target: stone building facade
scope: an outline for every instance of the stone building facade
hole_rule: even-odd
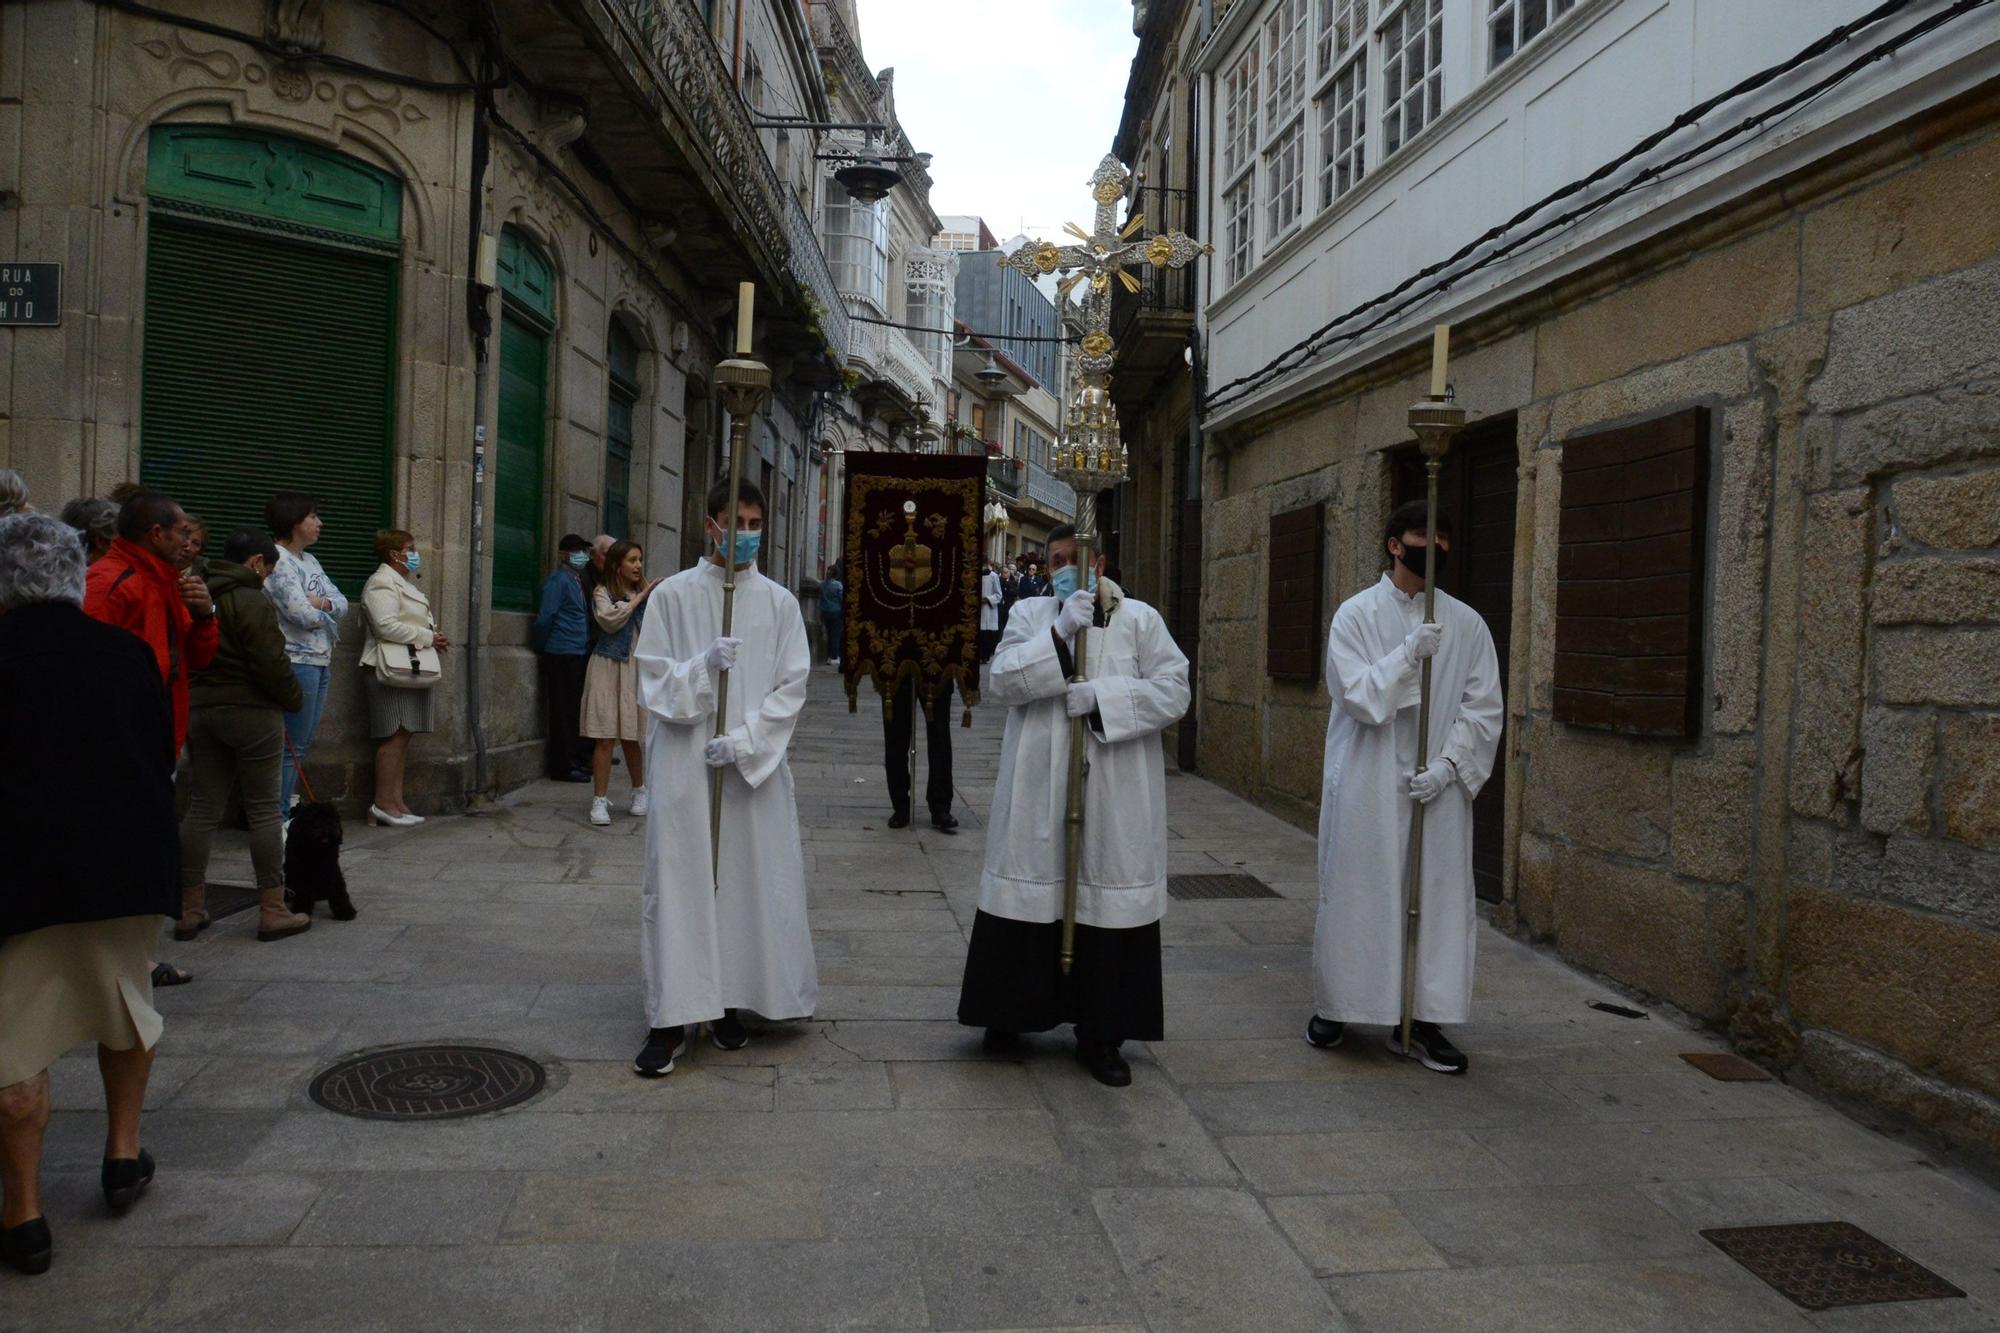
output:
[[[0,206],[0,256],[65,265],[60,327],[0,329],[0,462],[22,472],[43,508],[139,479],[173,494],[208,520],[214,546],[281,488],[318,493],[328,531],[317,551],[352,595],[374,564],[368,540],[377,527],[409,529],[425,557],[423,582],[452,649],[435,731],[413,747],[411,800],[435,810],[536,776],[544,733],[530,633],[537,593],[563,531],[632,536],[660,573],[697,552],[699,495],[721,460],[725,424],[712,390],[712,365],[728,354],[737,281],[758,285],[757,353],[772,364],[777,390],[751,433],[775,519],[767,567],[789,580],[801,561],[805,425],[815,392],[837,384],[847,329],[810,221],[819,178],[810,148],[783,153],[753,128],[746,80],[780,104],[827,113],[819,62],[802,9],[788,0],[716,7],[624,0],[585,9],[521,0],[478,6],[165,0],[154,15],[74,0],[0,8],[0,150],[11,186]],[[356,661],[364,632],[357,608],[343,624],[329,711],[308,769],[326,796],[365,804],[371,751]]]
[[[1320,69],[1305,7],[1238,0],[1205,36],[1196,67],[1204,149],[1203,227],[1218,245],[1200,308],[1205,358],[1199,769],[1307,827],[1315,823],[1329,700],[1323,675],[1273,671],[1297,606],[1273,605],[1274,551],[1310,565],[1320,651],[1333,607],[1380,575],[1386,511],[1422,487],[1405,412],[1426,391],[1431,321],[1453,324],[1450,384],[1470,415],[1443,483],[1460,532],[1450,587],[1487,617],[1505,667],[1508,720],[1501,769],[1477,806],[1476,884],[1501,925],[1730,1033],[1743,1050],[1836,1094],[1911,1116],[1957,1144],[2000,1153],[2000,743],[2000,210],[2000,43],[1990,26],[1944,24],[1897,47],[1896,61],[1785,112],[1786,134],[1752,138],[1574,219],[1539,248],[1477,269],[1401,319],[1344,339],[1337,317],[1436,262],[1700,98],[1790,54],[1849,14],[1764,28],[1746,8],[1582,3],[1502,56],[1471,5],[1440,4],[1439,87],[1416,123],[1363,100],[1365,171],[1335,124],[1306,170],[1302,217],[1272,210],[1264,166],[1229,163],[1231,77],[1261,63]],[[1674,104],[1616,111],[1648,124],[1583,124],[1581,97],[1636,58],[1682,49],[1697,67],[1657,70]],[[1337,81],[1357,67],[1378,90],[1386,51],[1380,28],[1335,31],[1318,102],[1307,74],[1305,125],[1353,105]],[[1915,14],[1852,36],[1829,64],[1914,28]],[[1829,68],[1810,63],[1752,97],[1773,108]],[[1536,143],[1542,116],[1577,127],[1572,138]],[[1618,543],[1628,582],[1589,566]],[[1308,352],[1259,373],[1320,328]],[[1591,529],[1614,509],[1624,529]]]

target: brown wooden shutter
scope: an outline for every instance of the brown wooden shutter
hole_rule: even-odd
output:
[[[1554,717],[1571,725],[1639,736],[1692,737],[1700,734],[1709,413],[1696,407],[1645,423],[1570,438],[1564,443],[1558,562]]]
[[[1272,516],[1268,552],[1267,673],[1273,677],[1310,683],[1318,679],[1323,646],[1320,641],[1320,614],[1324,558],[1325,506],[1321,503]]]

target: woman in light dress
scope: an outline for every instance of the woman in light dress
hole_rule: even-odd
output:
[[[644,726],[639,703],[637,668],[630,655],[643,615],[645,600],[661,580],[646,581],[643,549],[633,542],[615,542],[605,557],[603,577],[591,591],[591,613],[599,631],[586,672],[580,733],[594,741],[592,769],[594,793],[589,816],[590,823],[601,828],[612,823],[608,793],[614,742],[622,746],[626,768],[633,785],[630,814],[644,817],[648,807],[643,750]]]

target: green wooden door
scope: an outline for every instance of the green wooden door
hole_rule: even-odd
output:
[[[262,528],[264,504],[276,490],[302,490],[319,498],[326,527],[315,553],[342,588],[356,592],[374,566],[372,533],[389,523],[400,188],[391,176],[316,146],[213,126],[170,126],[155,131],[149,143],[149,205],[140,427],[140,479],[205,519],[212,553],[239,527]]]
[[[493,607],[503,610],[533,612],[543,564],[542,534],[548,394],[547,387],[549,338],[553,325],[553,269],[527,239],[511,229],[503,231],[499,251],[503,298],[499,361],[499,400],[493,530]]]

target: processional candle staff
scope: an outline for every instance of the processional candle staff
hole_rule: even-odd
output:
[[[1449,325],[1441,324],[1434,328],[1429,396],[1408,408],[1408,420],[1425,460],[1427,499],[1425,574],[1424,579],[1424,622],[1435,622],[1435,588],[1437,525],[1440,472],[1453,435],[1464,425],[1466,412],[1453,401],[1447,380]],[[1400,1034],[1402,1052],[1410,1053],[1415,991],[1421,906],[1425,817],[1426,805],[1413,796],[1411,844],[1406,899],[1406,920]],[[1427,769],[1431,702],[1432,660],[1427,657],[1421,663],[1416,769],[1419,774]]]
[[[1082,302],[1081,383],[1068,408],[1055,475],[1076,491],[1076,566],[1080,589],[1091,586],[1098,494],[1123,482],[1128,464],[1109,387],[1115,355],[1109,328],[1113,276],[1134,296],[1143,288],[1125,267],[1143,261],[1161,269],[1181,269],[1213,249],[1178,231],[1144,236],[1144,216],[1135,212],[1120,229],[1114,216],[1132,175],[1114,155],[1105,156],[1089,181],[1097,208],[1091,233],[1069,223],[1064,229],[1081,243],[1061,246],[1032,240],[1001,258],[1001,264],[1035,277],[1057,272],[1067,275],[1057,286],[1063,307],[1079,282],[1089,284]],[[1066,844],[1063,914],[1059,959],[1062,974],[1068,975],[1073,965],[1078,880],[1084,818],[1083,795],[1087,773],[1084,718],[1072,718],[1065,824]],[[1074,641],[1071,683],[1084,682],[1087,629],[1078,629]]]
[[[731,637],[733,627],[733,605],[736,582],[736,543],[742,468],[751,419],[770,386],[770,368],[751,357],[751,347],[755,289],[752,282],[739,283],[735,356],[716,365],[715,377],[731,419],[729,484],[725,536],[721,552],[723,573],[722,637]],[[719,844],[724,768],[711,771],[711,872],[719,892]],[[715,737],[726,735],[729,673],[725,667],[717,679]]]

